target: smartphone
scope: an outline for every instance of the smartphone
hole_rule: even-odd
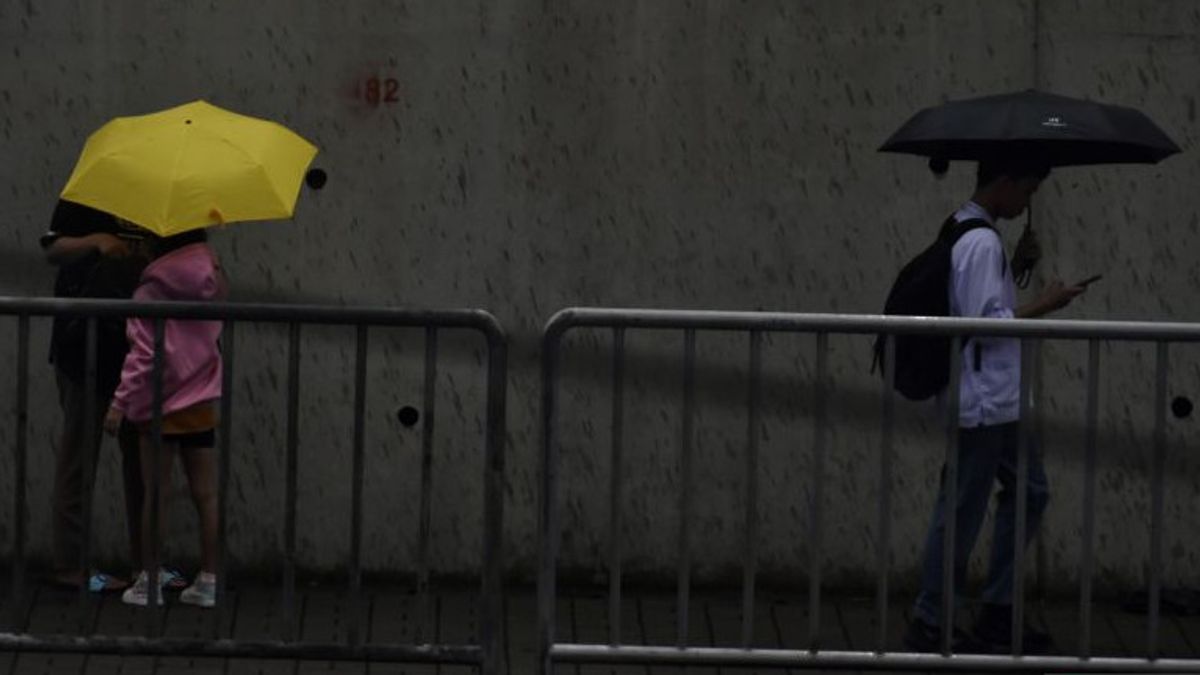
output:
[[[1092,283],[1101,279],[1103,275],[1097,274],[1076,283],[1076,286],[1086,287]]]

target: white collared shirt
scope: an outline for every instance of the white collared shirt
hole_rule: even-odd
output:
[[[1020,341],[1014,338],[997,338],[981,337],[968,340],[963,350],[959,403],[960,428],[1001,424],[1016,421],[1019,417],[1020,365],[1021,360]],[[999,234],[988,228],[976,228],[963,235],[954,245],[951,255],[950,312],[952,316],[976,318],[1014,318],[1016,306],[1016,289]],[[954,216],[957,223],[972,219],[982,219],[994,225],[994,219],[984,208],[969,200]]]

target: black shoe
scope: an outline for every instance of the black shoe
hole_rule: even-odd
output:
[[[902,638],[903,645],[911,652],[926,653],[941,653],[942,637],[941,628],[927,623],[922,619],[914,617],[909,623]],[[971,644],[970,637],[963,631],[956,627],[953,630],[951,649],[955,653],[966,650]]]
[[[1012,607],[1008,605],[985,604],[983,604],[973,631],[974,641],[982,652],[997,654],[1007,654],[1012,652]],[[1022,631],[1022,654],[1051,654],[1054,650],[1053,639],[1049,634],[1034,627],[1026,621]]]

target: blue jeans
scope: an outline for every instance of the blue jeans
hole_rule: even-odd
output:
[[[991,560],[983,596],[984,602],[1002,605],[1012,604],[1017,487],[1018,422],[960,429],[958,447],[958,479],[954,567],[955,596],[960,599],[964,588],[968,561],[982,525],[995,481],[1000,482]],[[914,615],[933,627],[941,624],[946,488],[945,467],[926,542],[920,589],[914,608]],[[1049,498],[1047,481],[1040,457],[1031,449],[1028,465],[1027,518],[1026,541],[1030,540],[1036,531]]]

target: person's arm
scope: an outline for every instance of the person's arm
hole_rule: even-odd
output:
[[[1066,306],[1076,297],[1085,291],[1084,286],[1065,286],[1062,281],[1055,280],[1047,285],[1037,299],[1023,305],[1018,308],[1015,314],[1016,318],[1037,318],[1058,310]]]
[[[980,229],[969,233],[961,240],[952,256],[953,276],[952,280],[955,315],[968,318],[1013,318],[1014,312],[1004,301],[1006,285],[1004,274],[1005,260],[1001,241],[995,232]]]
[[[111,433],[115,434],[121,420],[130,410],[141,406],[148,390],[154,362],[153,324],[150,320],[132,318],[127,320],[127,336],[130,348],[125,358],[121,372],[119,385],[114,393],[110,407],[105,419],[105,428]]]
[[[126,322],[126,336],[130,347],[122,367],[119,382],[105,419],[105,428],[115,434],[121,419],[132,411],[143,410],[151,405],[154,356],[154,320],[142,318],[128,318]],[[163,299],[151,285],[142,285],[135,291],[134,300],[150,301]]]
[[[961,316],[987,318],[1039,318],[1064,307],[1086,289],[1079,286],[1066,286],[1060,281],[1054,281],[1047,285],[1035,300],[1015,308],[1008,308],[1003,302],[1005,283],[1002,271],[1004,258],[1002,245],[998,236],[983,235],[964,242],[966,246],[961,255],[961,261],[956,261],[956,293]]]
[[[79,237],[65,236],[54,236],[44,243],[44,250],[47,261],[55,265],[62,265],[74,262],[94,252],[98,252],[102,256],[118,257],[129,254],[128,245],[116,235],[105,233],[96,233]]]

